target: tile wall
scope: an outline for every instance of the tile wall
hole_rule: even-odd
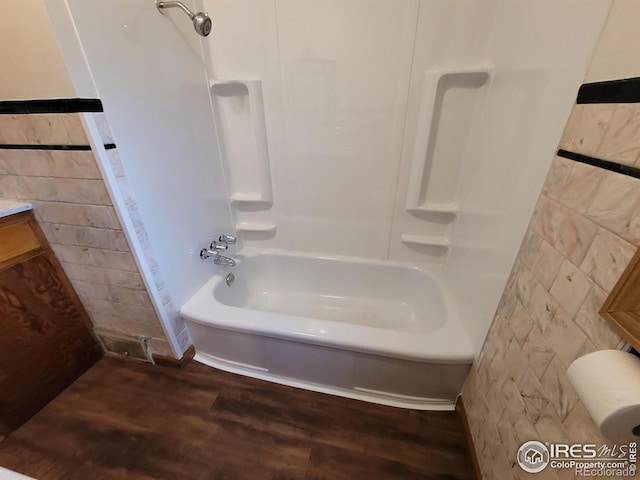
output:
[[[152,351],[155,355],[173,356],[115,211],[92,150],[57,150],[37,149],[39,145],[68,145],[87,146],[89,142],[78,113],[38,114],[0,115],[0,145],[31,145],[30,149],[12,149],[0,148],[0,197],[19,199],[32,202],[37,219],[89,314],[100,337],[115,334],[127,337],[149,337]],[[113,161],[117,160],[116,150],[110,150]]]
[[[548,469],[534,475],[524,473],[515,462],[517,450],[523,442],[530,440],[571,443],[580,442],[605,443],[567,379],[566,369],[575,358],[597,350],[624,347],[623,339],[599,316],[598,311],[640,243],[640,180],[635,178],[559,157],[555,157],[482,351],[464,387],[463,396],[483,478],[505,480],[515,478],[557,479],[572,478],[574,472]],[[574,107],[561,141],[561,149],[628,165],[640,166],[640,103],[620,104],[583,104]]]

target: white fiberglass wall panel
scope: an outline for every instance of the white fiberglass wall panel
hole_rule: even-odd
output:
[[[392,232],[390,238],[388,255],[390,259],[420,264],[442,265],[446,261],[450,246],[453,242],[452,233],[461,205],[460,178],[467,173],[472,162],[483,163],[483,159],[468,155],[474,148],[477,127],[481,121],[492,79],[491,62],[486,54],[497,3],[492,0],[421,0],[418,18],[401,158],[395,198]],[[514,159],[500,159],[509,163]]]
[[[302,2],[294,0],[277,0],[278,23],[285,109],[286,148],[289,176],[289,215],[294,238],[306,249],[344,254],[386,258],[389,229],[400,152],[417,12],[417,1],[361,0],[345,2],[341,0]]]
[[[418,7],[418,0],[356,0],[344,1],[240,0],[232,2],[205,0],[205,5],[219,26],[210,39],[211,77],[225,80],[260,80],[262,85],[274,205],[238,201],[233,203],[236,219],[239,224],[277,225],[277,232],[244,232],[245,245],[378,258],[386,258],[395,187],[399,163]],[[235,119],[222,118],[220,128],[233,125]]]
[[[228,204],[228,196],[210,104],[209,92],[199,36],[195,32],[189,19],[176,8],[162,15],[150,0],[69,0],[68,4],[116,142],[160,271],[176,305],[181,305],[213,274],[215,266],[198,258],[198,252],[217,233],[231,233],[233,229]]]

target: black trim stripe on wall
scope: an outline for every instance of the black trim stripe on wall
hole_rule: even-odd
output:
[[[0,149],[21,150],[57,150],[80,151],[84,151],[91,150],[91,145],[55,145],[33,144],[0,144]]]
[[[65,98],[63,99],[14,100],[8,101],[0,101],[0,115],[40,114],[75,113],[98,113],[103,112],[103,107],[100,99]],[[84,151],[91,150],[91,145],[85,145],[18,144],[0,144],[0,149],[11,150],[53,150]],[[111,143],[103,145],[106,150],[117,148],[115,143]]]
[[[62,113],[103,112],[103,107],[100,99],[65,98],[67,99],[60,99],[7,101],[0,101],[0,114],[48,114]]]
[[[573,152],[561,149],[559,149],[556,154],[561,157],[579,162],[625,175],[640,179],[640,168],[633,167],[610,161],[604,160]]]
[[[640,103],[640,77],[582,84],[579,90],[577,98],[577,104],[630,103]],[[559,149],[556,154],[561,157],[618,173],[640,179],[640,168],[638,168],[570,151]]]
[[[624,103],[636,103],[640,102],[640,77],[583,84],[578,91],[577,104]]]
[[[19,150],[60,150],[83,151],[92,150],[91,145],[57,145],[35,144],[0,144],[0,149]],[[106,150],[116,149],[116,144],[112,143],[104,144],[105,151]]]

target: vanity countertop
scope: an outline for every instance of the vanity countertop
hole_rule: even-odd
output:
[[[0,218],[2,218],[14,214],[26,211],[32,209],[32,205],[29,203],[0,198]]]

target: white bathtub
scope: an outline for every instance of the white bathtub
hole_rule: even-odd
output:
[[[221,369],[294,386],[390,405],[421,409],[451,409],[472,363],[473,353],[442,281],[421,269],[399,264],[350,258],[321,257],[298,254],[250,251],[244,250],[236,267],[227,269],[235,275],[234,284],[226,286],[225,273],[216,275],[195,294],[181,309],[196,349],[196,360]]]

